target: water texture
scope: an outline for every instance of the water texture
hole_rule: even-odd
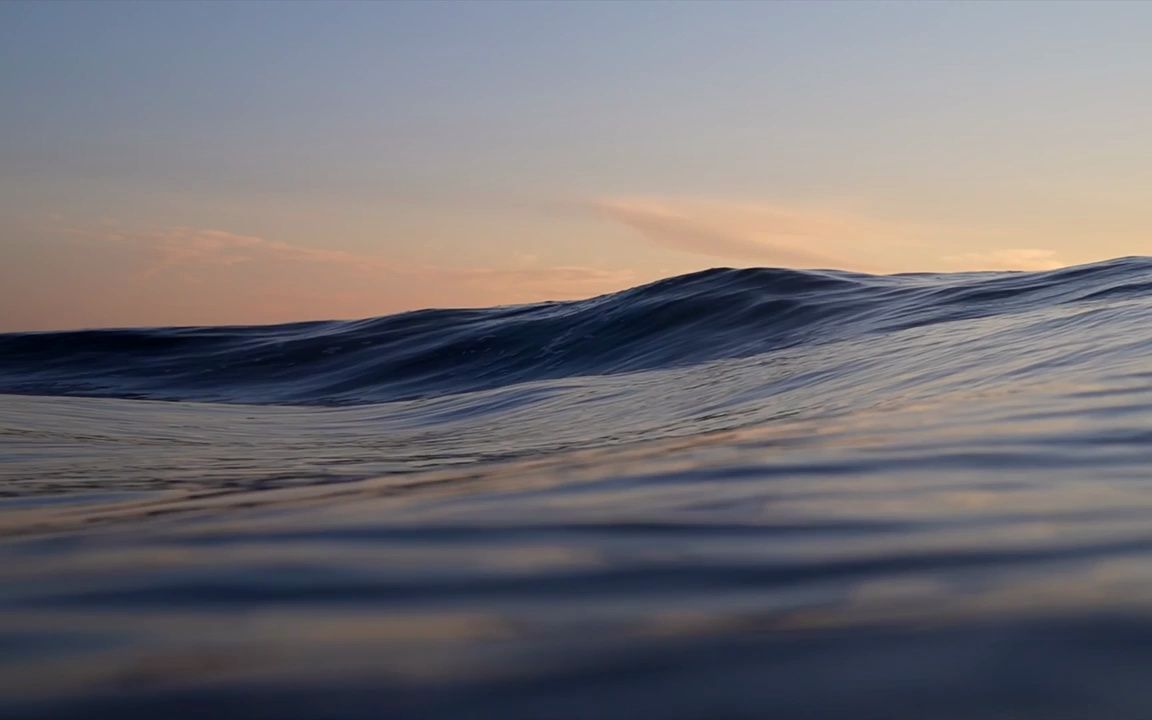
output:
[[[473,310],[429,310],[366,320],[254,327],[100,330],[0,334],[0,717],[477,718],[1128,718],[1152,718],[1147,671],[1152,654],[1152,259],[1126,258],[1049,272],[894,275],[769,269],[709,270],[583,301]]]

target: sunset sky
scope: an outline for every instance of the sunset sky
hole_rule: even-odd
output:
[[[790,3],[480,3],[2,3],[0,20],[0,330],[257,322],[369,316],[422,307],[473,306],[583,297],[713,266],[832,267],[876,272],[1046,268],[1152,251],[1152,42],[1152,3],[862,2]]]

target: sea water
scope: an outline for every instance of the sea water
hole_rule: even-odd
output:
[[[584,301],[472,310],[429,310],[367,320],[256,327],[125,329],[0,335],[0,716],[25,718],[817,718],[1148,719],[1152,706],[1152,259],[1127,258],[1049,272],[871,275],[833,271],[710,270]]]

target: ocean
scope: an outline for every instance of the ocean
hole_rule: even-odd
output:
[[[1062,720],[1152,717],[1146,670],[1152,661],[1152,258],[1126,258],[1051,271],[889,275],[773,269],[711,269],[587,300],[468,310],[425,310],[371,319],[268,326],[119,329],[0,334],[0,716],[13,718],[522,719],[738,718]]]

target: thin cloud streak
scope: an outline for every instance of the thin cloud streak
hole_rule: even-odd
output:
[[[24,309],[4,317],[2,330],[17,330],[152,325],[242,324],[374,316],[424,307],[472,307],[584,298],[625,288],[638,282],[634,272],[623,269],[544,265],[532,258],[521,258],[509,267],[442,266],[400,262],[368,254],[313,248],[210,228],[170,227],[129,232],[117,227],[75,228],[51,242],[27,243],[28,262],[40,268],[39,276],[67,281],[68,297],[82,299],[65,303],[59,288],[43,281],[35,282],[16,273],[0,273],[0,304]]]
[[[790,227],[787,218],[764,218],[768,221],[758,228],[733,228],[730,223],[693,213],[690,209],[678,208],[670,204],[651,201],[607,200],[596,203],[594,207],[605,216],[629,227],[651,242],[671,249],[712,256],[787,265],[831,266],[840,262],[828,256],[803,250],[770,240],[765,242],[759,235],[782,236],[797,235],[795,227]]]
[[[941,270],[1048,270],[1068,265],[1052,250],[1031,248],[971,249],[987,242],[975,230],[919,226],[812,208],[791,208],[775,205],[686,198],[620,197],[595,200],[589,205],[594,213],[625,227],[652,244],[669,249],[744,263],[800,268],[834,268],[876,273]],[[956,248],[952,254],[939,256],[940,248]]]
[[[835,268],[879,272],[891,270],[885,262],[874,260],[877,248],[895,250],[913,243],[911,231],[903,226],[826,212],[758,204],[695,199],[618,197],[601,199],[591,202],[591,209],[599,215],[629,228],[651,243],[669,249],[737,261],[784,267]]]
[[[1009,270],[1040,271],[1056,269],[1068,265],[1057,258],[1055,250],[1018,248],[958,254],[943,258],[958,270]]]

